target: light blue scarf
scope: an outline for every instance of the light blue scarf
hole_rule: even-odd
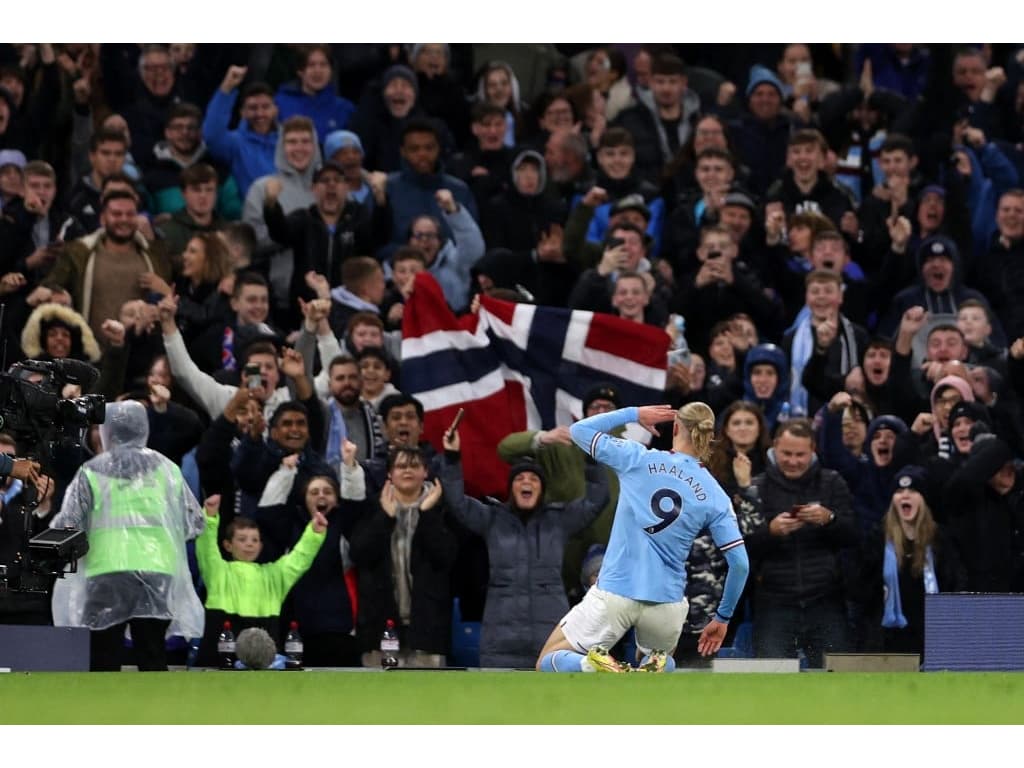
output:
[[[336,467],[341,461],[341,454],[342,446],[347,436],[347,428],[338,402],[332,397],[329,402],[330,421],[325,456],[328,464],[332,467]]]
[[[882,626],[888,628],[904,628],[908,623],[902,611],[899,581],[899,568],[893,543],[886,541],[883,563],[883,580],[885,589],[884,610]],[[936,594],[939,590],[935,573],[932,547],[926,548],[925,563],[923,571],[924,585],[925,594]]]

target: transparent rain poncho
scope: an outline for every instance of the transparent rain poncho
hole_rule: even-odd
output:
[[[186,541],[200,534],[205,522],[201,506],[190,491],[178,467],[163,455],[145,447],[149,430],[145,406],[134,401],[107,404],[105,421],[99,428],[104,452],[79,467],[66,492],[61,509],[50,524],[54,528],[72,527],[87,531],[90,551],[78,561],[78,572],[57,581],[53,598],[54,623],[58,626],[79,626],[100,630],[136,618],[171,619],[168,635],[199,637],[203,631],[203,607],[193,587],[186,556]]]

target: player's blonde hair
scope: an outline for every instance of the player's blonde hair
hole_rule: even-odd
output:
[[[677,410],[676,417],[687,430],[690,440],[699,459],[704,463],[709,460],[714,440],[715,420],[714,411],[705,403],[697,401],[686,404]]]

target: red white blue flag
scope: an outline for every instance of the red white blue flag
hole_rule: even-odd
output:
[[[404,309],[401,380],[403,390],[422,401],[425,411],[424,437],[442,451],[441,437],[460,407],[466,409],[460,432],[467,491],[476,496],[491,495],[505,498],[508,467],[497,457],[496,444],[510,432],[566,425],[581,417],[581,397],[597,383],[612,383],[620,392],[624,406],[650,404],[664,401],[666,356],[670,340],[664,330],[601,313],[514,303],[483,297],[479,313],[456,318],[447,305],[439,285],[428,272],[417,274],[415,289]]]

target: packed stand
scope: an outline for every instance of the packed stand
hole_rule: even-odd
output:
[[[511,466],[504,500],[468,496],[457,432],[436,445],[423,440],[424,404],[402,390],[402,322],[419,273],[430,273],[456,315],[479,312],[479,296],[603,313],[664,330],[685,353],[666,360],[664,403],[707,402],[718,417],[710,470],[731,498],[751,560],[751,577],[727,642],[740,648],[739,628],[753,627],[748,652],[758,657],[803,656],[812,667],[835,651],[923,651],[924,594],[955,591],[1024,592],[1024,418],[1024,71],[1024,45],[477,45],[7,44],[0,46],[0,294],[4,361],[76,359],[97,367],[99,378],[78,388],[106,396],[112,425],[91,430],[85,450],[56,464],[31,525],[79,523],[93,536],[87,565],[67,599],[74,621],[94,631],[93,668],[166,668],[159,637],[169,629],[199,642],[192,663],[213,666],[222,623],[266,629],[280,643],[293,620],[304,634],[307,666],[378,665],[385,621],[397,624],[401,666],[444,666],[453,658],[452,621],[481,622],[480,664],[531,668],[549,630],[596,580],[619,494],[617,480],[571,442],[568,423],[508,435],[490,448]],[[682,665],[706,665],[694,642],[720,601],[726,562],[707,533],[694,543],[688,566],[689,613],[675,658]],[[595,378],[580,399],[575,419],[631,405],[614,385]],[[7,556],[22,485],[11,477],[2,494],[2,555]],[[129,553],[110,528],[147,542],[155,527],[175,532]],[[160,517],[158,494],[173,494],[184,521]],[[133,656],[119,646],[127,624],[138,641]],[[7,455],[28,449],[0,434]],[[197,599],[205,602],[205,631],[196,626]]]

